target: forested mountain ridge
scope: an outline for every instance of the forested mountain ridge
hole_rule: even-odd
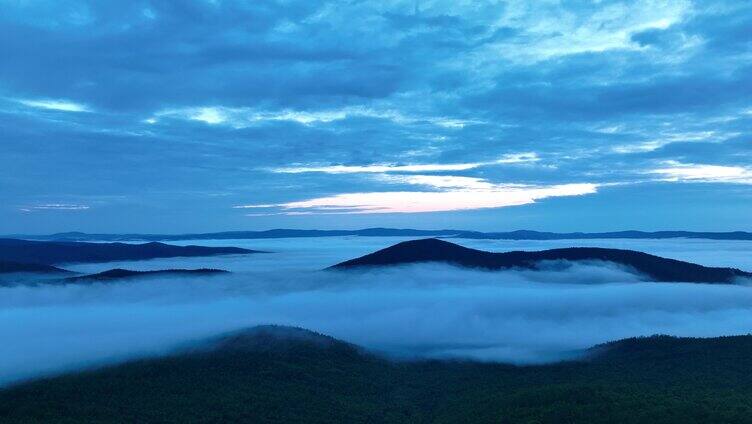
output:
[[[467,248],[444,240],[436,239],[423,239],[402,242],[370,254],[334,265],[329,269],[346,269],[389,266],[429,262],[440,262],[463,267],[497,270],[517,268],[528,269],[537,269],[542,261],[595,261],[610,262],[631,269],[653,281],[666,282],[733,283],[738,278],[750,278],[752,274],[733,268],[707,267],[693,263],[670,259],[631,250],[584,247],[554,249],[539,251],[517,251],[496,253]]]
[[[691,339],[662,336],[629,339],[598,346],[583,352],[583,360],[533,366],[438,360],[401,361],[378,357],[348,343],[305,330],[287,327],[263,326],[199,342],[167,356],[31,382],[0,390],[0,418],[7,423],[55,422],[59,423],[156,421],[168,423],[204,422],[309,423],[406,423],[559,423],[563,422],[612,423],[749,423],[752,403],[752,336]]]

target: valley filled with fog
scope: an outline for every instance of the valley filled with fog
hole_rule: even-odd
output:
[[[252,240],[187,240],[173,244],[242,247],[271,253],[87,264],[65,264],[64,268],[88,274],[118,267],[136,270],[180,268],[220,268],[233,273],[198,277],[162,277],[68,285],[22,284],[0,288],[0,384],[86,367],[165,353],[206,337],[259,324],[283,324],[309,328],[396,358],[460,358],[528,364],[576,358],[582,350],[599,343],[634,336],[658,334],[705,337],[748,333],[752,325],[752,291],[743,280],[734,285],[649,282],[623,268],[603,263],[547,264],[540,270],[479,271],[438,264],[423,264],[376,269],[325,272],[323,268],[391,245],[407,239],[390,237],[330,237]],[[460,245],[489,251],[532,250],[577,246],[594,246],[631,249],[710,266],[728,266],[752,271],[752,242],[673,239],[669,240],[581,240],[527,241],[451,239]]]
[[[170,241],[174,245],[231,246],[271,252],[265,255],[245,256],[239,262],[232,257],[222,256],[183,259],[175,258],[133,262],[116,262],[67,266],[71,270],[83,272],[96,272],[119,266],[142,270],[187,267],[214,267],[234,271],[262,271],[272,267],[287,269],[310,270],[321,269],[342,261],[366,254],[415,237],[352,237],[287,238],[226,240],[192,240]],[[468,247],[488,251],[535,250],[581,246],[614,248],[635,250],[670,258],[693,262],[708,266],[723,266],[752,269],[752,242],[741,240],[669,239],[660,240],[646,239],[541,240],[493,240],[450,238],[446,240]]]

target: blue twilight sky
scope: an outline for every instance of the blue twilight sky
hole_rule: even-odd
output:
[[[0,0],[0,232],[41,233],[72,230],[112,232],[176,232],[271,228],[348,228],[383,226],[493,230],[527,229],[588,231],[632,229],[750,230],[752,211],[752,3],[744,1],[639,0],[635,1],[316,0],[70,1]]]

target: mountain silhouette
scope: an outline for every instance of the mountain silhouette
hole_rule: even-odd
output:
[[[203,276],[229,273],[228,271],[217,269],[202,268],[198,269],[173,269],[159,270],[139,271],[117,268],[98,273],[65,278],[64,282],[104,281],[144,277],[151,277],[186,276]]]
[[[333,355],[339,357],[346,356],[352,358],[363,355],[368,355],[364,348],[349,343],[314,331],[298,327],[279,325],[261,325],[225,334],[207,340],[203,343],[188,349],[188,354],[193,349],[219,352],[262,352],[277,355],[293,354],[297,355],[304,354],[308,356],[315,354]]]
[[[583,360],[543,365],[515,366],[490,362],[443,360],[396,361],[382,357],[340,340],[296,327],[262,326],[199,341],[174,352],[117,365],[67,373],[0,389],[0,414],[4,423],[73,422],[145,422],[178,423],[196,422],[307,423],[493,423],[690,423],[748,423],[752,390],[752,336],[719,337],[706,339],[678,338],[664,336],[633,338],[600,345],[585,351]]]
[[[502,232],[484,232],[452,229],[430,230],[387,228],[367,228],[355,230],[334,230],[274,229],[258,231],[231,231],[207,233],[161,234],[138,234],[134,233],[112,234],[92,234],[80,232],[69,232],[46,235],[14,235],[6,237],[33,240],[75,241],[159,241],[213,239],[257,239],[326,237],[349,236],[374,237],[432,237],[478,239],[521,240],[605,239],[674,239],[681,238],[723,240],[752,240],[752,233],[743,231],[721,232],[665,231],[648,232],[632,230],[594,233],[578,232],[562,233],[521,230]]]
[[[96,243],[48,241],[35,241],[15,239],[0,239],[0,260],[32,264],[44,264],[49,265],[74,262],[101,262],[131,260],[140,260],[158,258],[211,256],[216,255],[261,253],[257,251],[234,247],[179,246],[155,242],[140,244],[112,243]]]
[[[331,269],[386,266],[427,262],[441,262],[463,267],[499,270],[514,268],[537,269],[541,261],[600,261],[613,263],[630,268],[653,281],[664,282],[729,283],[740,277],[752,277],[751,273],[732,268],[707,267],[693,263],[660,257],[637,251],[617,249],[581,247],[553,249],[540,251],[516,251],[501,253],[495,253],[468,248],[439,239],[422,239],[403,242],[364,256],[334,265]]]
[[[10,261],[0,260],[0,274],[11,273],[30,273],[53,274],[60,273],[58,274],[71,273],[69,271],[49,265],[30,263],[25,263]]]

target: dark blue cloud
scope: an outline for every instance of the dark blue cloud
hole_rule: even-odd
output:
[[[459,3],[447,1],[195,1],[185,2],[72,1],[4,3],[0,29],[6,36],[0,46],[0,127],[2,133],[0,230],[41,232],[74,229],[163,231],[208,230],[251,227],[392,225],[434,227],[549,228],[588,211],[602,211],[604,217],[582,220],[579,229],[656,228],[681,225],[700,227],[700,217],[720,215],[707,205],[713,200],[730,230],[747,224],[738,199],[752,185],[744,175],[751,168],[752,76],[752,7],[742,3],[678,0],[666,2],[569,2],[565,5],[512,1]],[[284,216],[279,206],[258,211],[273,215],[248,217],[234,205],[279,204],[349,193],[457,190],[392,178],[412,174],[476,179],[487,184],[544,187],[575,183],[597,184],[597,194],[545,198],[524,206],[474,211],[413,215]],[[461,169],[338,173],[334,172],[280,173],[274,169],[286,167],[366,166],[375,164],[410,165],[472,164]],[[33,210],[42,204],[81,204],[88,210]],[[653,171],[673,167],[680,177],[665,182]],[[672,207],[687,212],[679,221],[671,217]],[[521,154],[535,155],[514,164],[508,158]],[[710,173],[698,181],[688,169]],[[644,195],[664,200],[643,202]],[[654,218],[644,217],[647,204]]]

